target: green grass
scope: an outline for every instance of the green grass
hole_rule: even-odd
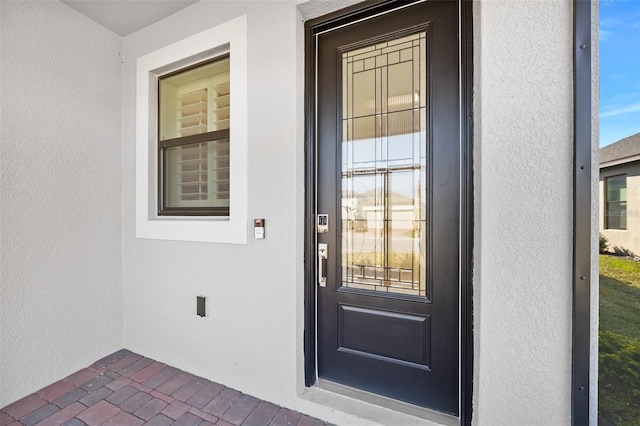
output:
[[[640,417],[640,263],[620,258],[600,255],[600,297],[599,368],[599,425],[638,425]]]
[[[640,263],[624,259],[600,255],[600,329],[624,335],[631,338],[640,339]]]

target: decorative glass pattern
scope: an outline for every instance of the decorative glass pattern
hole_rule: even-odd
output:
[[[342,286],[356,288],[421,296],[427,296],[426,275],[426,176],[427,79],[426,33],[422,32],[345,52],[342,58]]]

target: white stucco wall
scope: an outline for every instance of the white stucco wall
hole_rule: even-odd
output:
[[[408,425],[407,416],[323,391],[304,396],[303,325],[304,111],[304,48],[303,21],[294,1],[222,2],[200,2],[123,40],[124,73],[123,80],[123,234],[125,347],[255,396],[339,424],[370,424],[376,421]],[[251,234],[246,245],[219,244],[135,239],[135,77],[136,58],[246,13],[248,29],[248,170],[248,233],[252,218],[266,218],[266,240],[254,240]],[[209,296],[209,316],[204,319],[195,315],[196,295]]]
[[[341,424],[364,424],[375,419],[386,424],[409,424],[408,419],[327,392],[303,396],[303,333],[304,94],[302,19],[294,1],[201,2],[122,39],[57,2],[2,2],[1,60],[2,114],[1,180],[0,407],[123,346],[261,398]],[[569,425],[571,356],[572,22],[570,0],[508,2],[491,0],[474,3],[475,104],[474,423],[482,425]],[[266,218],[266,239],[238,245],[135,239],[135,58],[246,13],[248,21],[249,107],[248,218]],[[209,317],[195,315],[195,296],[209,296]],[[29,113],[38,100],[37,127]],[[122,42],[122,66],[118,54]]]
[[[310,409],[295,393],[301,387],[302,259],[302,182],[301,46],[294,43],[301,29],[292,2],[203,2],[124,39],[123,155],[125,314],[125,344],[130,348],[279,404]],[[524,2],[489,1],[475,4],[476,163],[475,340],[474,420],[476,424],[567,424],[570,420],[572,131],[572,18],[570,1]],[[248,14],[249,100],[249,217],[267,218],[267,239],[240,246],[141,240],[134,239],[134,91],[135,59],[143,54],[240,15]],[[194,298],[199,294],[210,296],[211,316],[202,320],[194,314]],[[329,411],[314,411],[335,421],[346,418]]]
[[[1,177],[0,266],[2,273],[0,284],[0,408],[89,364],[99,358],[122,347],[121,190],[120,116],[121,63],[119,55],[121,41],[118,36],[58,2],[23,2],[1,1],[1,55],[0,59],[1,113],[0,155]]]
[[[125,344],[128,348],[265,399],[290,406],[297,389],[297,358],[302,339],[296,323],[301,283],[296,281],[297,268],[303,268],[297,242],[303,238],[298,218],[303,215],[302,140],[297,138],[300,121],[297,79],[296,10],[294,2],[201,2],[149,27],[124,38],[123,119],[123,233],[125,292]],[[136,59],[140,56],[244,14],[248,17],[248,201],[247,233],[253,218],[266,218],[266,240],[254,240],[251,235],[247,245],[236,245],[135,239],[135,83]],[[195,304],[197,294],[209,296],[209,317],[196,317]]]
[[[570,1],[485,1],[474,3],[475,95],[475,231],[474,312],[475,344],[474,423],[482,425],[563,425],[570,424],[572,239],[572,9]]]

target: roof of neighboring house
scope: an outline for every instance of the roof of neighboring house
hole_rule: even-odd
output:
[[[640,133],[637,133],[600,149],[599,153],[600,157],[600,168],[608,167],[633,161],[640,160]]]

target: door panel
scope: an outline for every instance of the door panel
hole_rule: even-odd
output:
[[[384,361],[411,364],[417,368],[429,369],[429,336],[430,318],[426,316],[410,315],[399,313],[339,304],[338,319],[339,328],[338,332],[339,350],[357,352],[362,356],[386,358]],[[413,342],[406,346],[405,342]]]
[[[459,412],[459,279],[460,175],[458,2],[427,1],[317,35],[317,212],[330,214],[329,232],[318,234],[318,242],[328,246],[327,285],[318,289],[318,374],[322,378],[455,415]]]

